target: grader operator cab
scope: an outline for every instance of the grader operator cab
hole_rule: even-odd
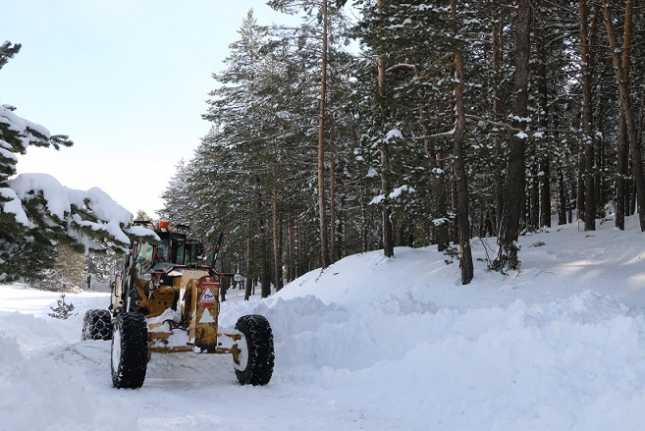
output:
[[[271,380],[274,363],[274,351],[271,327],[265,317],[258,315],[241,316],[234,328],[226,329],[218,325],[220,306],[219,293],[221,278],[233,275],[215,271],[215,264],[222,239],[221,235],[210,259],[203,259],[204,250],[201,243],[189,238],[187,226],[174,226],[164,220],[150,226],[157,238],[138,237],[133,240],[122,270],[116,274],[112,287],[111,303],[107,310],[88,310],[84,317],[82,339],[111,340],[111,368],[113,385],[118,388],[140,388],[143,384],[151,353],[172,353],[187,352],[231,355],[236,376],[240,384],[265,385]]]

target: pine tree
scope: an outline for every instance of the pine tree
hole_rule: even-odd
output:
[[[17,154],[23,154],[32,146],[60,148],[73,145],[68,137],[63,135],[53,135],[44,127],[18,116],[14,107],[3,105],[0,109],[0,281],[15,279],[21,277],[29,279],[41,277],[44,270],[54,266],[57,244],[66,243],[78,248],[103,250],[107,248],[124,249],[130,244],[128,229],[132,215],[121,207],[100,189],[94,188],[84,191],[68,189],[51,176],[43,174],[24,174],[16,176]],[[7,42],[0,46],[0,67],[19,51],[21,46]]]
[[[587,230],[612,215],[612,199],[616,196],[616,226],[624,226],[624,219],[640,207],[640,145],[645,116],[645,26],[631,0],[611,3],[574,0],[529,0],[467,2],[458,0],[424,1],[357,0],[358,22],[351,25],[343,18],[343,2],[316,0],[273,0],[268,3],[279,11],[302,15],[302,24],[292,27],[262,26],[249,14],[222,70],[214,75],[216,83],[205,116],[213,126],[191,160],[181,164],[167,191],[163,214],[188,225],[209,243],[217,231],[228,232],[224,265],[242,269],[248,275],[247,296],[258,283],[264,295],[299,275],[353,253],[382,248],[385,255],[393,255],[394,247],[435,245],[450,261],[459,253],[463,283],[475,276],[469,254],[470,237],[497,237],[500,253],[490,267],[506,270],[520,267],[519,236],[540,229],[548,230],[554,215],[560,225],[584,218]]]
[[[514,76],[513,127],[505,186],[505,201],[502,225],[499,238],[500,246],[497,264],[513,268],[517,268],[519,264],[518,252],[519,252],[518,240],[521,228],[520,223],[525,195],[525,154],[528,137],[527,130],[531,120],[528,116],[528,98],[530,39],[531,6],[529,0],[518,0],[515,15],[513,19],[514,57],[515,69]]]

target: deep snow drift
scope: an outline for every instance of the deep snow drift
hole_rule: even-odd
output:
[[[260,313],[269,317],[276,339],[276,370],[271,384],[261,388],[237,386],[229,359],[202,355],[153,355],[145,386],[137,391],[113,390],[109,378],[109,342],[80,342],[80,315],[63,322],[45,317],[57,295],[26,289],[0,287],[0,430],[109,430],[120,426],[144,430],[227,428],[239,430],[586,430],[645,430],[645,236],[632,227],[627,233],[613,230],[608,223],[592,234],[578,232],[574,225],[522,238],[523,270],[505,276],[485,271],[485,263],[478,259],[475,282],[467,288],[458,283],[458,263],[431,249],[398,248],[394,259],[384,259],[380,252],[351,256],[325,270],[308,273],[269,299],[246,302],[232,294],[222,308],[222,324],[231,326],[241,314]],[[107,295],[85,293],[69,296],[81,314],[87,308],[107,305]],[[475,258],[485,258],[481,241],[473,240]]]

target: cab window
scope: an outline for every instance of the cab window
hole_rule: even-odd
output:
[[[184,241],[180,240],[176,240],[176,258],[175,263],[181,265],[183,265],[185,260],[185,248]]]
[[[137,256],[136,263],[137,267],[140,272],[144,272],[148,270],[152,266],[153,260],[154,249],[152,244],[144,242],[140,244],[139,252]]]
[[[145,242],[140,245],[140,248],[138,256],[138,260],[144,262],[152,262],[153,252],[153,248],[152,244],[146,243]]]
[[[169,260],[169,249],[168,245],[166,241],[162,241],[158,244],[157,249],[157,259],[162,262],[168,262]]]

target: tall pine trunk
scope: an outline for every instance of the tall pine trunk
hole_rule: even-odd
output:
[[[632,109],[632,104],[630,86],[619,54],[619,50],[614,26],[609,8],[609,2],[605,1],[602,8],[603,14],[603,19],[609,42],[612,60],[619,92],[619,99],[622,112],[625,121],[626,131],[625,135],[628,143],[631,154],[631,164],[632,176],[636,191],[636,199],[641,231],[645,231],[645,182],[643,176],[641,161],[641,151],[638,138],[636,139],[635,127]],[[631,9],[631,0],[626,0],[627,11]],[[631,15],[626,17],[627,21],[632,19]]]
[[[502,87],[502,83],[504,78],[503,69],[503,63],[504,59],[503,54],[503,10],[500,6],[493,29],[492,36],[493,61],[494,65],[494,87],[493,109],[495,121],[504,121],[505,108]],[[503,136],[496,132],[494,139],[495,139],[496,164],[495,181],[495,206],[496,232],[499,232],[503,215],[504,193],[504,183],[503,168],[504,158],[502,142]]]
[[[531,162],[529,188],[529,218],[528,227],[533,231],[537,230],[539,225],[540,209],[540,196],[539,191],[540,187],[539,168],[539,156],[536,145],[533,146],[533,159]]]
[[[454,174],[456,189],[456,206],[457,224],[460,252],[461,281],[463,285],[469,284],[473,278],[473,266],[470,242],[469,202],[467,181],[464,157],[465,113],[464,106],[465,68],[461,49],[458,45],[453,52],[453,59],[455,78],[455,88],[454,92],[455,102],[455,126],[453,150],[454,164]],[[451,10],[454,36],[457,40],[459,25],[457,6],[457,0],[451,0]]]
[[[251,219],[249,216],[249,220],[247,223],[247,234],[245,256],[245,295],[244,299],[249,300],[252,293],[254,274],[252,270],[253,265],[253,258],[252,254],[253,248],[253,239],[252,241],[253,232]]]
[[[520,232],[520,219],[524,211],[525,197],[525,155],[528,136],[526,132],[528,120],[528,92],[529,70],[530,40],[531,8],[530,0],[518,0],[512,27],[514,42],[514,59],[515,67],[514,78],[513,125],[516,130],[511,137],[509,156],[505,186],[505,199],[503,223],[499,239],[500,247],[497,263],[498,267],[507,267],[515,270],[519,265],[518,253],[519,249],[517,242]]]
[[[287,281],[291,281],[295,279],[297,271],[296,266],[297,256],[295,248],[295,226],[293,218],[293,215],[289,212],[287,224]]]
[[[539,152],[539,176],[540,184],[539,195],[540,193],[539,204],[540,209],[539,224],[540,227],[551,227],[551,171],[550,167],[551,163],[551,146],[552,138],[550,133],[548,133],[550,115],[549,103],[547,63],[548,59],[546,41],[545,16],[541,13],[540,20],[540,35],[538,38],[538,51],[541,58],[539,70],[540,114],[540,127],[542,134],[540,141]]]
[[[265,212],[264,197],[262,193],[263,188],[261,184],[260,178],[256,175],[256,191],[257,195],[256,202],[257,208],[256,213],[259,218],[258,224],[260,240],[262,269],[260,277],[261,281],[261,297],[268,297],[271,293],[271,270],[269,244],[267,229],[267,222]]]
[[[319,223],[320,237],[320,262],[322,267],[326,268],[329,264],[328,239],[328,229],[326,217],[325,176],[325,143],[327,112],[327,88],[328,66],[329,21],[328,6],[328,0],[322,0],[321,13],[323,22],[322,43],[320,102],[319,124],[317,172],[318,198]]]
[[[391,218],[391,211],[389,199],[389,195],[391,191],[390,174],[390,158],[388,144],[382,137],[383,142],[380,145],[381,165],[381,186],[384,197],[382,205],[382,236],[384,255],[391,258],[394,254],[394,247],[393,228]],[[383,53],[379,53],[377,60],[377,88],[379,105],[382,123],[385,124],[385,62]],[[380,13],[384,14],[385,0],[378,0],[377,4]],[[383,14],[381,20],[381,31],[383,30],[384,20]]]
[[[626,123],[621,109],[618,120],[617,147],[617,164],[616,185],[616,204],[615,226],[622,230],[625,230],[625,221],[626,207],[628,199],[627,195],[628,157],[628,140],[626,136]],[[622,64],[625,83],[628,87],[631,87],[631,50],[633,35],[633,6],[631,0],[625,0],[625,16],[623,40]]]
[[[338,258],[337,229],[337,178],[337,158],[335,125],[332,117],[330,122],[331,128],[331,137],[330,141],[331,151],[330,174],[330,216],[329,221],[331,231],[329,237],[330,261],[331,263],[335,262]]]
[[[582,86],[583,93],[582,104],[582,147],[584,154],[584,196],[585,206],[584,219],[586,231],[592,231],[596,229],[595,225],[596,213],[595,190],[594,172],[595,168],[594,143],[592,125],[593,118],[592,105],[592,87],[593,83],[590,45],[589,18],[587,0],[579,0],[579,28],[581,60]]]
[[[558,170],[558,194],[559,198],[558,213],[558,225],[563,225],[567,224],[568,195],[564,179],[564,175],[561,167]]]
[[[283,286],[282,261],[282,249],[280,211],[279,212],[278,192],[275,179],[277,174],[274,166],[274,177],[271,203],[272,211],[272,231],[273,263],[273,277],[275,289],[279,291]]]
[[[447,249],[449,245],[449,227],[447,209],[447,187],[446,174],[441,155],[436,149],[432,140],[427,143],[428,151],[432,166],[431,185],[434,218],[433,223],[433,239],[437,246],[437,250],[441,252]]]

